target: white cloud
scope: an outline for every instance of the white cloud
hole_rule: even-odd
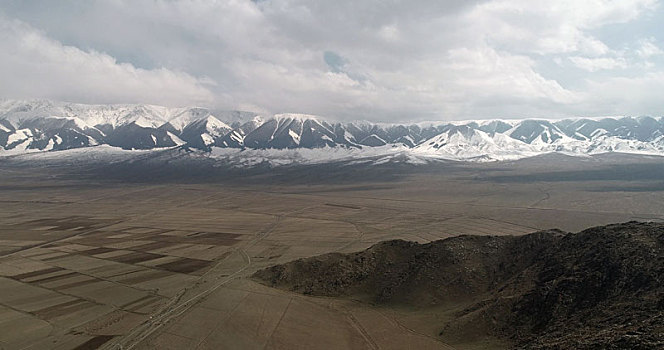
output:
[[[47,98],[88,102],[108,103],[137,102],[170,105],[210,103],[213,97],[206,85],[212,84],[210,80],[195,78],[188,74],[163,68],[149,70],[137,68],[130,64],[117,62],[112,56],[95,51],[84,51],[75,47],[63,45],[25,24],[0,17],[0,72],[3,82],[0,86],[0,94],[5,97],[20,98]]]
[[[386,25],[382,27],[381,27],[378,33],[379,36],[386,41],[391,42],[397,41],[401,39],[401,36],[397,27],[393,25]]]
[[[628,65],[624,59],[620,59],[607,57],[595,58],[589,58],[583,57],[573,56],[568,58],[573,64],[580,68],[590,72],[595,72],[601,70],[609,70],[621,68],[627,68]]]
[[[483,26],[484,34],[490,41],[517,51],[544,54],[576,53],[597,56],[606,54],[609,50],[606,44],[589,34],[588,30],[597,28],[607,24],[624,23],[634,19],[644,12],[653,9],[657,0],[638,0],[624,1],[602,0],[563,0],[559,1],[507,0],[496,0],[477,6],[469,17]]]
[[[650,37],[650,38],[643,39],[638,42],[639,46],[636,50],[636,54],[643,59],[647,59],[656,56],[664,54],[664,51],[657,46],[654,38]]]
[[[609,77],[589,82],[587,89],[589,96],[583,105],[578,106],[589,113],[597,115],[623,114],[615,111],[629,111],[629,114],[638,115],[663,116],[661,100],[661,93],[664,89],[664,72],[652,72],[636,77]]]
[[[581,1],[505,0],[339,1],[309,0],[230,0],[208,1],[116,0],[69,5],[55,5],[48,11],[29,2],[16,2],[26,10],[11,13],[39,30],[5,23],[0,34],[0,78],[11,83],[0,85],[0,98],[15,94],[93,102],[203,103],[222,108],[249,108],[273,112],[300,112],[352,119],[392,120],[505,116],[564,116],[587,113],[588,107],[603,104],[599,96],[592,91],[602,78],[628,75],[632,79],[664,69],[656,64],[661,52],[652,33],[635,33],[635,37],[647,37],[642,42],[613,43],[600,33],[605,26],[626,26],[647,16],[657,5],[657,0],[591,0]],[[342,70],[324,61],[326,51],[343,58]],[[630,80],[630,84],[654,85],[649,80]],[[26,44],[31,34],[37,38],[33,46]],[[616,110],[608,114],[626,114],[630,110]]]

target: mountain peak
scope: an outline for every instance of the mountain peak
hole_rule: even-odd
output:
[[[149,105],[85,105],[39,100],[26,101],[2,100],[0,104],[0,151],[20,151],[58,150],[104,144],[130,149],[137,148],[149,149],[182,145],[209,151],[212,147],[265,149],[326,148],[386,149],[384,145],[403,147],[415,156],[463,160],[492,160],[515,159],[551,152],[561,152],[569,154],[593,154],[605,152],[619,152],[664,155],[664,121],[660,118],[643,117],[585,118],[554,120],[539,119],[458,121],[423,124],[387,124],[364,122],[330,123],[318,116],[294,113],[284,113],[263,119],[254,113],[235,111],[213,111],[200,107],[172,108]]]

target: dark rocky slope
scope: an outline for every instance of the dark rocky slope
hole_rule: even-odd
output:
[[[396,240],[379,243],[362,252],[350,254],[331,254],[300,260],[258,271],[253,277],[271,286],[312,295],[350,297],[381,304],[405,304],[423,308],[442,308],[453,305],[466,305],[454,314],[454,320],[440,325],[441,337],[462,337],[478,330],[513,341],[516,348],[535,349],[653,349],[664,348],[664,224],[630,222],[593,228],[577,233],[564,233],[560,231],[545,231],[518,237],[506,236],[461,236],[424,244]]]

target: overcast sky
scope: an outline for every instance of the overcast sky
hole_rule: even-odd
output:
[[[0,98],[44,98],[86,103],[146,103],[173,106],[194,105],[217,108],[247,110],[265,113],[300,112],[342,119],[365,119],[377,121],[452,120],[456,119],[630,115],[664,116],[664,6],[655,0],[502,0],[480,1],[458,0],[255,0],[187,1],[127,0],[0,0]]]

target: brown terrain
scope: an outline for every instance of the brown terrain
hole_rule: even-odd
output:
[[[592,228],[575,234],[558,231],[543,231],[521,236],[460,236],[423,244],[396,240],[379,243],[361,252],[348,254],[333,253],[299,260],[258,271],[253,277],[271,286],[310,295],[351,298],[382,305],[405,305],[425,310],[432,309],[442,313],[454,310],[452,319],[439,324],[441,339],[448,341],[473,336],[478,332],[486,332],[513,342],[516,348],[537,349],[656,349],[664,346],[664,224],[631,222]]]
[[[443,163],[417,167],[397,164],[343,166],[331,164],[303,167],[226,171],[224,167],[197,168],[198,164],[154,161],[119,162],[101,158],[52,160],[40,154],[0,159],[0,349],[300,349],[506,349],[522,343],[534,347],[586,336],[574,326],[584,313],[569,318],[569,325],[556,324],[577,303],[594,316],[586,325],[594,330],[604,308],[592,304],[628,290],[621,284],[601,295],[589,294],[582,299],[572,299],[574,288],[589,287],[577,282],[564,254],[557,258],[547,246],[539,255],[553,270],[548,272],[527,261],[543,243],[533,238],[518,240],[514,237],[545,230],[551,233],[539,235],[570,255],[581,253],[565,247],[554,228],[573,233],[590,227],[632,221],[664,222],[664,164],[659,157],[625,156],[579,158],[545,157],[502,163]],[[388,245],[382,241],[401,240],[393,247],[415,252],[423,244],[466,235],[453,241],[485,251],[488,255],[473,266],[478,275],[449,266],[428,277],[459,279],[446,288],[424,288],[429,281],[411,281],[394,266],[390,268],[392,280],[385,280],[378,293],[358,287],[354,290],[337,287],[329,292],[350,293],[339,297],[307,295],[265,285],[250,277],[258,270],[328,253],[346,254]],[[611,321],[617,328],[608,328],[617,341],[636,339],[646,345],[659,340],[645,319],[638,308]],[[512,307],[511,300],[524,309],[513,315],[527,315],[536,304],[554,321],[538,324],[542,318],[497,319],[495,324],[483,315],[510,315],[496,310]],[[547,299],[540,287],[511,283],[510,277],[533,281],[547,276],[563,283],[550,285],[563,300]],[[647,246],[646,235],[634,235],[633,244],[615,252],[638,256],[628,250]],[[510,247],[519,253],[517,260],[487,253]],[[414,282],[421,284],[418,295],[402,287]],[[506,262],[501,270],[486,269],[501,259]],[[498,285],[520,286],[524,289],[496,289]],[[600,274],[589,282],[604,286]],[[644,305],[654,294],[642,293]]]

